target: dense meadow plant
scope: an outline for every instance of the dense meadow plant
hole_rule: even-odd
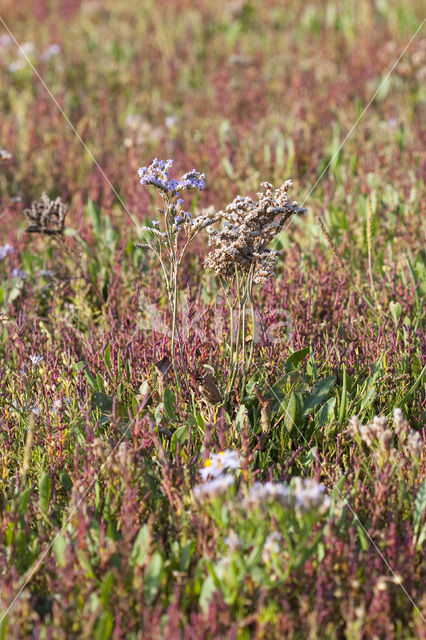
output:
[[[0,21],[0,530],[0,639],[193,640],[296,640],[322,638],[333,640],[416,640],[424,637],[426,604],[425,333],[426,270],[423,237],[424,160],[421,153],[425,42],[420,30],[389,77],[388,72],[424,19],[418,0],[347,3],[319,2],[145,1],[143,7],[121,0],[97,2],[4,0],[0,16],[22,46],[21,51]],[[284,175],[310,191],[308,213],[293,202]],[[142,232],[126,222],[131,211],[153,220]],[[143,189],[134,187],[140,158],[165,158],[139,170]],[[32,62],[50,90],[46,92],[23,54]],[[150,189],[160,206],[159,215],[152,215]],[[192,171],[174,177],[174,166],[206,171]],[[146,235],[147,252],[134,246]],[[75,130],[94,156],[84,153]],[[166,376],[172,358],[176,376]],[[75,129],[61,116],[58,103]]]
[[[178,271],[188,247],[200,231],[213,223],[214,219],[205,214],[192,219],[191,214],[183,208],[184,200],[180,196],[184,191],[201,190],[205,188],[205,175],[194,169],[184,174],[177,180],[168,176],[173,166],[172,158],[166,161],[155,158],[150,166],[139,168],[140,185],[153,186],[165,204],[160,211],[160,221],[154,220],[151,227],[142,226],[139,232],[150,235],[146,243],[136,245],[151,250],[159,260],[165,282],[172,314],[171,345],[171,361],[179,388],[181,385],[175,355],[175,341],[177,335],[182,367],[186,375],[181,339],[177,322],[178,312]],[[185,236],[183,243],[179,243],[181,236]]]
[[[151,227],[142,226],[139,231],[150,236],[149,242],[137,246],[151,250],[160,262],[172,312],[171,351],[172,364],[179,387],[180,381],[175,359],[175,339],[177,335],[182,366],[184,367],[183,349],[177,320],[178,312],[178,271],[188,247],[202,229],[209,231],[209,243],[218,247],[204,260],[204,266],[212,269],[221,280],[230,310],[229,375],[225,399],[230,395],[238,370],[242,376],[241,393],[244,393],[246,375],[252,365],[254,350],[254,335],[250,340],[250,353],[247,355],[246,308],[250,307],[252,323],[251,332],[255,333],[255,310],[252,285],[264,282],[274,274],[274,263],[278,252],[267,247],[283,229],[285,223],[295,215],[305,214],[306,210],[295,201],[289,201],[288,192],[292,184],[289,179],[277,190],[268,181],[261,184],[266,190],[257,194],[257,201],[247,197],[238,196],[224,209],[215,213],[213,208],[206,209],[192,220],[191,214],[183,208],[184,201],[179,195],[188,190],[202,190],[205,186],[205,175],[193,170],[183,175],[178,180],[168,177],[174,161],[170,159],[166,161],[155,158],[150,166],[139,168],[140,184],[154,187],[164,202],[161,213],[161,221],[153,221]],[[234,349],[234,309],[237,304],[236,340]],[[220,221],[223,227],[220,231],[210,227]],[[183,242],[179,242],[181,234],[185,237]]]
[[[252,364],[254,351],[256,322],[253,292],[253,284],[266,282],[268,278],[275,275],[274,264],[278,252],[267,247],[283,229],[285,223],[295,215],[306,213],[306,209],[299,206],[298,202],[288,200],[288,192],[292,184],[289,180],[276,190],[271,183],[263,182],[264,192],[257,193],[257,200],[247,197],[237,196],[224,210],[216,213],[215,220],[222,222],[223,227],[220,231],[209,228],[209,244],[218,247],[206,257],[204,265],[212,269],[222,281],[230,309],[230,373],[226,396],[231,392],[238,370],[242,371],[241,394],[244,394],[246,376]],[[252,323],[249,355],[247,354],[246,311],[247,304],[250,309]],[[234,331],[233,322],[235,305],[237,305],[237,324],[234,350]]]

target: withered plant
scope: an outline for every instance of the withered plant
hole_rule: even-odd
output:
[[[238,196],[226,207],[225,211],[219,211],[214,217],[214,221],[222,221],[222,229],[218,230],[209,227],[209,244],[218,247],[205,258],[205,266],[212,269],[220,278],[227,298],[230,311],[230,374],[228,382],[227,395],[231,392],[239,368],[242,378],[241,392],[244,391],[246,376],[252,364],[254,352],[255,308],[253,294],[253,284],[264,283],[268,278],[275,275],[274,269],[275,259],[278,252],[268,247],[271,242],[284,228],[285,223],[294,215],[300,215],[307,211],[295,201],[289,201],[288,194],[292,183],[289,179],[280,187],[275,189],[271,183],[263,182],[264,191],[257,193],[257,200],[246,197]],[[246,332],[246,317],[247,305],[250,309],[252,321],[252,335],[249,341]],[[234,311],[237,307],[237,325],[234,351]],[[247,354],[247,344],[250,340],[250,350]]]

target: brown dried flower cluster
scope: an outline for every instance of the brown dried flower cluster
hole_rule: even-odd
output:
[[[307,210],[300,207],[298,203],[289,201],[288,193],[292,183],[289,179],[280,187],[275,190],[271,183],[266,182],[260,183],[266,190],[257,194],[258,199],[254,200],[248,197],[237,196],[232,203],[227,206],[225,211],[220,211],[215,214],[215,221],[223,220],[223,228],[219,232],[208,228],[209,238],[209,245],[215,244],[218,248],[206,257],[205,266],[213,269],[215,273],[226,278],[232,278],[235,274],[235,266],[243,273],[252,275],[254,284],[266,281],[270,276],[275,275],[274,270],[275,257],[278,252],[271,250],[267,246],[272,240],[283,228],[286,221],[295,214],[303,214]]]
[[[62,234],[64,228],[65,218],[68,211],[68,207],[59,197],[55,200],[51,200],[46,193],[43,193],[39,201],[35,201],[31,204],[31,208],[23,210],[30,224],[26,229],[27,232],[39,233],[51,235]]]
[[[396,453],[396,449],[392,447],[393,433],[388,426],[386,416],[374,417],[373,421],[364,426],[357,417],[353,416],[349,422],[348,430],[352,437],[360,437],[363,443],[367,445],[375,458],[383,460],[391,459],[395,459]],[[410,429],[408,423],[403,416],[401,410],[396,408],[393,415],[394,432],[397,437],[399,446],[404,450],[407,456],[418,458],[420,457],[424,447],[424,443],[420,434]]]

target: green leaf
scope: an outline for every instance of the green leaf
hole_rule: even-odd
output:
[[[133,548],[131,556],[130,562],[132,566],[144,566],[146,561],[147,556],[149,552],[151,541],[151,536],[150,531],[147,525],[144,525],[140,530],[136,538]]]
[[[334,415],[336,403],[336,398],[332,397],[327,400],[323,405],[318,412],[315,417],[315,428],[321,428],[332,421],[334,419]]]
[[[84,370],[84,372],[85,376],[88,383],[94,391],[98,391],[98,387],[97,378],[91,374],[87,367]]]
[[[422,484],[419,488],[417,494],[414,506],[413,529],[413,534],[415,539],[419,537],[421,524],[423,515],[426,508],[426,480],[424,480]]]
[[[7,637],[8,625],[8,619],[7,615],[4,615],[0,622],[0,640],[6,640],[8,636]]]
[[[283,412],[285,415],[284,419],[284,423],[287,429],[291,433],[295,428],[298,432],[301,426],[301,421],[303,414],[303,396],[299,393],[293,392],[289,397],[287,404],[284,408]]]
[[[162,556],[159,552],[155,552],[153,555],[145,576],[144,591],[145,597],[147,604],[151,604],[153,601],[161,585],[163,562]]]
[[[365,410],[369,409],[373,402],[376,396],[376,389],[374,384],[364,396],[362,400],[361,405],[359,410],[360,416],[364,413]]]
[[[31,490],[31,487],[29,487],[26,489],[20,494],[18,502],[18,512],[22,515],[26,514],[30,494]]]
[[[65,551],[67,544],[66,538],[60,533],[55,537],[53,544],[53,548],[55,552],[56,556],[57,566],[62,567],[66,565],[65,558]]]
[[[47,512],[49,506],[51,494],[51,480],[49,474],[46,472],[44,472],[41,477],[39,481],[39,501],[40,507],[43,512]]]
[[[93,395],[92,402],[93,409],[99,409],[103,413],[107,413],[111,411],[113,405],[113,401],[111,397],[102,392],[97,392]]]
[[[336,376],[332,375],[317,382],[312,389],[309,395],[305,398],[304,403],[304,412],[307,413],[311,409],[319,404],[323,403],[328,397],[331,390],[334,386],[336,381]]]
[[[94,573],[88,556],[83,549],[78,549],[76,552],[79,562],[80,566],[86,571],[87,575],[93,579],[94,580],[96,580],[96,577]]]
[[[110,376],[112,379],[111,359],[111,343],[109,343],[107,347],[104,355],[104,359],[105,365]]]
[[[101,210],[94,202],[91,198],[89,198],[86,210],[87,210],[95,237],[98,239],[100,238],[101,224]]]
[[[176,404],[176,398],[175,394],[172,390],[165,386],[164,393],[164,407],[165,413],[168,419],[175,422],[177,420],[174,408]]]
[[[286,371],[291,371],[297,369],[300,364],[309,353],[310,350],[308,346],[302,349],[294,352],[287,358],[285,365]]]
[[[205,579],[202,586],[199,598],[199,605],[201,609],[204,613],[207,613],[210,603],[213,597],[217,590],[217,586],[213,577],[210,573]]]
[[[114,577],[113,573],[110,569],[106,574],[102,582],[100,589],[100,596],[104,607],[107,607],[109,602],[111,592],[114,581]]]
[[[366,534],[366,532],[364,528],[358,518],[359,517],[355,517],[355,525],[358,535],[361,547],[363,551],[368,551],[369,549],[370,544]]]
[[[180,427],[173,433],[170,444],[172,454],[175,454],[177,450],[177,443],[184,444],[188,440],[189,432],[189,426],[190,425],[186,424]]]
[[[188,571],[191,559],[196,549],[196,541],[189,541],[185,546],[182,551],[180,560],[179,571]]]
[[[113,629],[114,623],[114,619],[112,613],[109,611],[104,611],[99,618],[97,622],[95,627],[94,636],[95,640],[108,640],[110,637]]]
[[[400,303],[398,302],[394,302],[392,301],[389,305],[389,310],[396,325],[398,322],[401,316],[402,312],[402,307]]]

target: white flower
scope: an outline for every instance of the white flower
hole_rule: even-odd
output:
[[[168,116],[165,119],[165,126],[170,129],[171,128],[172,128],[178,124],[179,120],[178,116],[175,114]]]
[[[8,255],[14,251],[14,250],[13,246],[9,244],[4,244],[6,245],[0,246],[0,260],[2,260],[6,258],[7,256]]]
[[[9,64],[8,68],[11,73],[15,73],[20,70],[24,68],[26,63],[25,62],[24,60],[18,60]]]
[[[194,496],[196,499],[201,498],[205,496],[212,496],[219,495],[226,492],[234,483],[234,478],[230,475],[222,475],[212,480],[196,486],[193,490]]]
[[[33,354],[29,356],[29,358],[34,366],[38,365],[43,359],[43,356],[40,356],[36,354]]]
[[[227,469],[235,470],[240,468],[239,458],[237,453],[227,449],[217,454],[212,454],[211,457],[206,460],[204,466],[199,472],[204,480],[211,478],[216,478],[222,474]]]
[[[231,552],[235,551],[241,544],[241,540],[239,536],[237,535],[235,531],[231,531],[224,541],[227,546]]]
[[[23,57],[31,55],[34,52],[35,48],[33,43],[31,42],[24,42],[19,48],[19,54]]]
[[[8,34],[2,34],[0,37],[0,49],[2,49],[8,47],[13,41],[12,37]]]

